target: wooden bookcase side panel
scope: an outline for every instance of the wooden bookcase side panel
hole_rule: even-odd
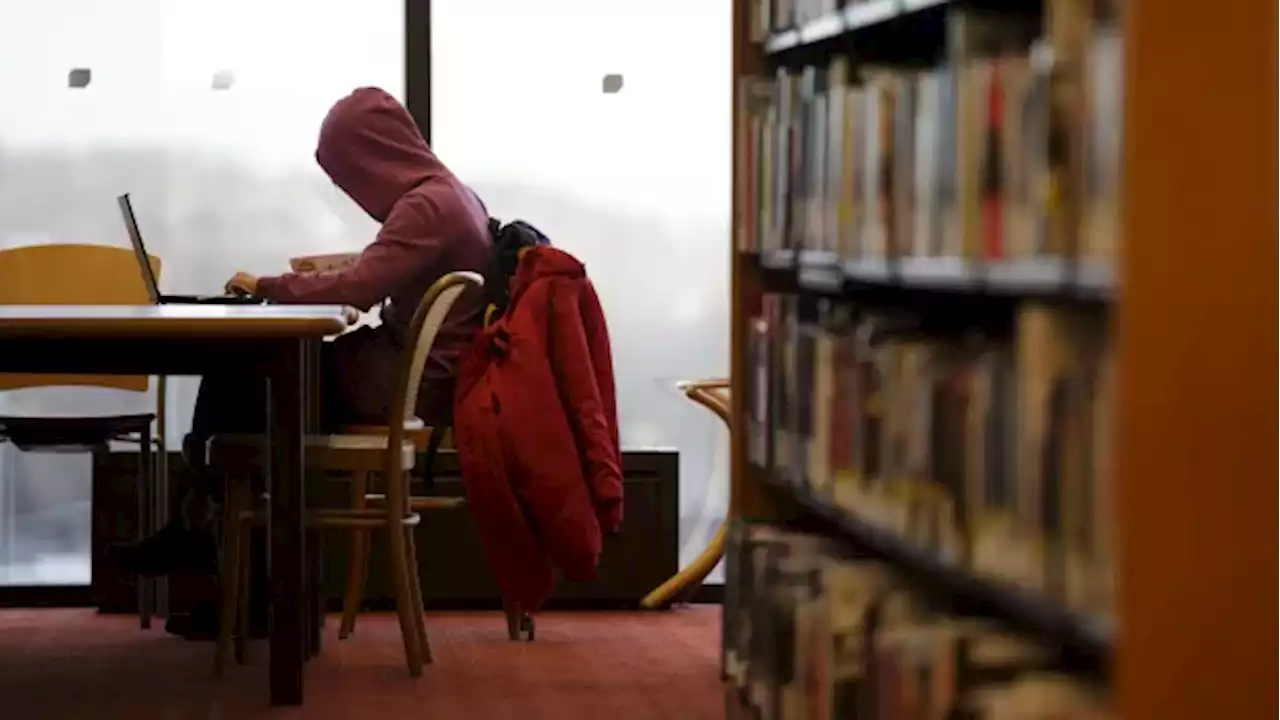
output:
[[[732,384],[731,481],[730,513],[749,518],[777,518],[778,509],[771,493],[752,469],[747,459],[746,433],[749,400],[747,380],[750,372],[746,351],[748,322],[760,309],[761,285],[757,268],[736,251],[736,242],[745,214],[739,194],[735,189],[733,197],[733,226],[731,236],[731,380]],[[761,75],[764,67],[763,49],[748,40],[748,14],[751,10],[747,0],[735,0],[733,7],[733,149],[733,177],[738,179],[745,172],[738,150],[743,126],[740,121],[742,78]]]
[[[1277,420],[1268,400],[1276,388],[1275,310],[1277,245],[1275,5],[1259,2],[1205,4],[1189,0],[1127,2],[1122,206],[1124,210],[1119,350],[1116,509],[1120,568],[1119,605],[1122,627],[1117,680],[1121,717],[1136,719],[1263,718],[1275,711],[1269,675],[1276,659],[1269,638],[1276,631],[1275,548],[1269,534],[1275,529]]]

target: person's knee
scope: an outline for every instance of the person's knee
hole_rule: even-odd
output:
[[[202,471],[207,468],[208,460],[208,448],[210,437],[202,434],[193,433],[186,434],[183,441],[182,454],[187,467],[195,471]]]
[[[266,380],[259,376],[242,373],[225,373],[207,376],[202,379],[192,418],[190,436],[206,439],[218,433],[256,433],[264,431],[266,426]],[[193,446],[189,450],[194,459],[198,449]],[[184,444],[184,453],[189,451]]]

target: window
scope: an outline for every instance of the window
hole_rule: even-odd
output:
[[[359,85],[375,85],[404,96],[404,0],[288,0],[193,3],[176,0],[43,0],[0,5],[0,182],[0,247],[73,242],[127,245],[114,197],[130,191],[148,248],[165,260],[161,286],[172,292],[214,292],[237,268],[265,273],[285,268],[288,256],[304,253],[359,250],[377,229],[316,167],[312,155],[319,122],[333,100]],[[90,460],[87,456],[20,455],[8,445],[0,447],[0,585],[88,585]],[[0,394],[0,414],[83,414],[145,411],[154,401],[110,391],[45,389]],[[181,378],[171,392],[169,437],[174,450],[187,427],[197,381]]]
[[[675,389],[677,379],[727,373],[728,247],[730,192],[730,2],[621,4],[618,0],[433,0],[432,139],[442,158],[473,185],[497,217],[529,219],[586,262],[603,298],[613,331],[625,447],[673,446],[681,452],[682,561],[696,553],[715,530],[727,503],[727,436],[717,420],[687,402]],[[357,85],[378,85],[404,98],[406,0],[289,0],[188,3],[171,0],[43,0],[0,6],[0,177],[0,247],[62,242],[127,243],[113,197],[130,191],[148,247],[166,261],[161,286],[173,292],[214,292],[236,268],[269,273],[295,253],[357,250],[368,242],[376,227],[321,174],[312,158],[318,121],[333,100]],[[90,458],[83,456],[24,455],[0,445],[0,585],[88,584]],[[0,413],[79,414],[144,411],[153,400],[93,389],[44,389],[0,394]],[[197,382],[180,378],[171,383],[168,433],[173,449],[187,428]],[[408,57],[426,59],[419,46]]]

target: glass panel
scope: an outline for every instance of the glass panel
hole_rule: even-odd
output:
[[[172,293],[215,292],[236,268],[264,274],[286,269],[286,259],[295,254],[359,250],[377,229],[315,166],[313,155],[318,126],[331,102],[359,85],[376,85],[403,96],[403,0],[288,0],[193,3],[176,0],[42,0],[36,3],[0,3],[0,74],[0,229],[0,248],[37,243],[84,242],[127,245],[114,197],[130,191],[148,249],[165,260],[161,286]],[[19,455],[10,446],[0,446],[0,584],[88,584],[90,462],[86,456]],[[75,388],[0,394],[0,414],[145,412],[154,401],[125,393]],[[171,384],[169,437],[174,450],[187,427],[197,382],[183,378]]]
[[[680,530],[682,563],[696,555],[714,533],[727,507],[727,435],[718,419],[688,402],[674,387],[677,379],[724,375],[728,369],[729,228],[731,185],[731,6],[729,2],[585,0],[433,0],[433,136],[440,157],[475,188],[495,217],[528,220],[586,263],[604,303],[613,337],[624,447],[631,449],[653,446],[676,447],[681,455]]]
[[[274,0],[268,3],[241,0],[213,3],[190,3],[168,0],[163,3],[163,110],[166,183],[145,193],[136,190],[135,205],[151,250],[167,258],[163,288],[174,293],[215,293],[236,269],[265,275],[287,269],[287,259],[295,255],[359,251],[373,238],[378,226],[336,188],[315,164],[314,151],[320,123],[333,102],[359,85],[376,85],[403,99],[403,0]],[[176,382],[170,436],[177,441],[185,433],[198,384],[193,378]]]
[[[113,201],[121,181],[139,168],[115,148],[153,133],[156,125],[140,91],[159,80],[160,57],[158,3],[137,0],[101,4],[86,0],[53,0],[37,4],[0,4],[0,43],[6,60],[0,66],[0,156],[0,248],[34,244],[78,242],[124,244]],[[83,455],[20,454],[11,445],[0,445],[0,585],[73,585],[89,583],[90,459]],[[74,415],[144,411],[149,403],[135,394],[109,390],[56,388],[0,393],[0,413],[11,415]],[[72,69],[79,71],[80,90],[68,88]]]

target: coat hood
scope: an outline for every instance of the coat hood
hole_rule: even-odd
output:
[[[336,103],[328,113],[321,126],[315,159],[331,180],[378,222],[384,222],[395,204],[405,193],[427,180],[445,172],[444,167],[427,145],[411,115],[401,103],[381,89],[367,87],[356,90]]]
[[[585,266],[573,256],[559,249],[548,246],[536,246],[521,250],[517,270],[512,280],[512,291],[513,295],[519,292],[536,280],[554,276],[573,278],[582,278],[586,276]]]
[[[535,281],[552,277],[560,277],[579,279],[586,277],[585,266],[573,256],[561,250],[548,246],[534,246],[520,250],[518,267],[510,282],[510,299],[508,307],[514,307],[522,295]]]

